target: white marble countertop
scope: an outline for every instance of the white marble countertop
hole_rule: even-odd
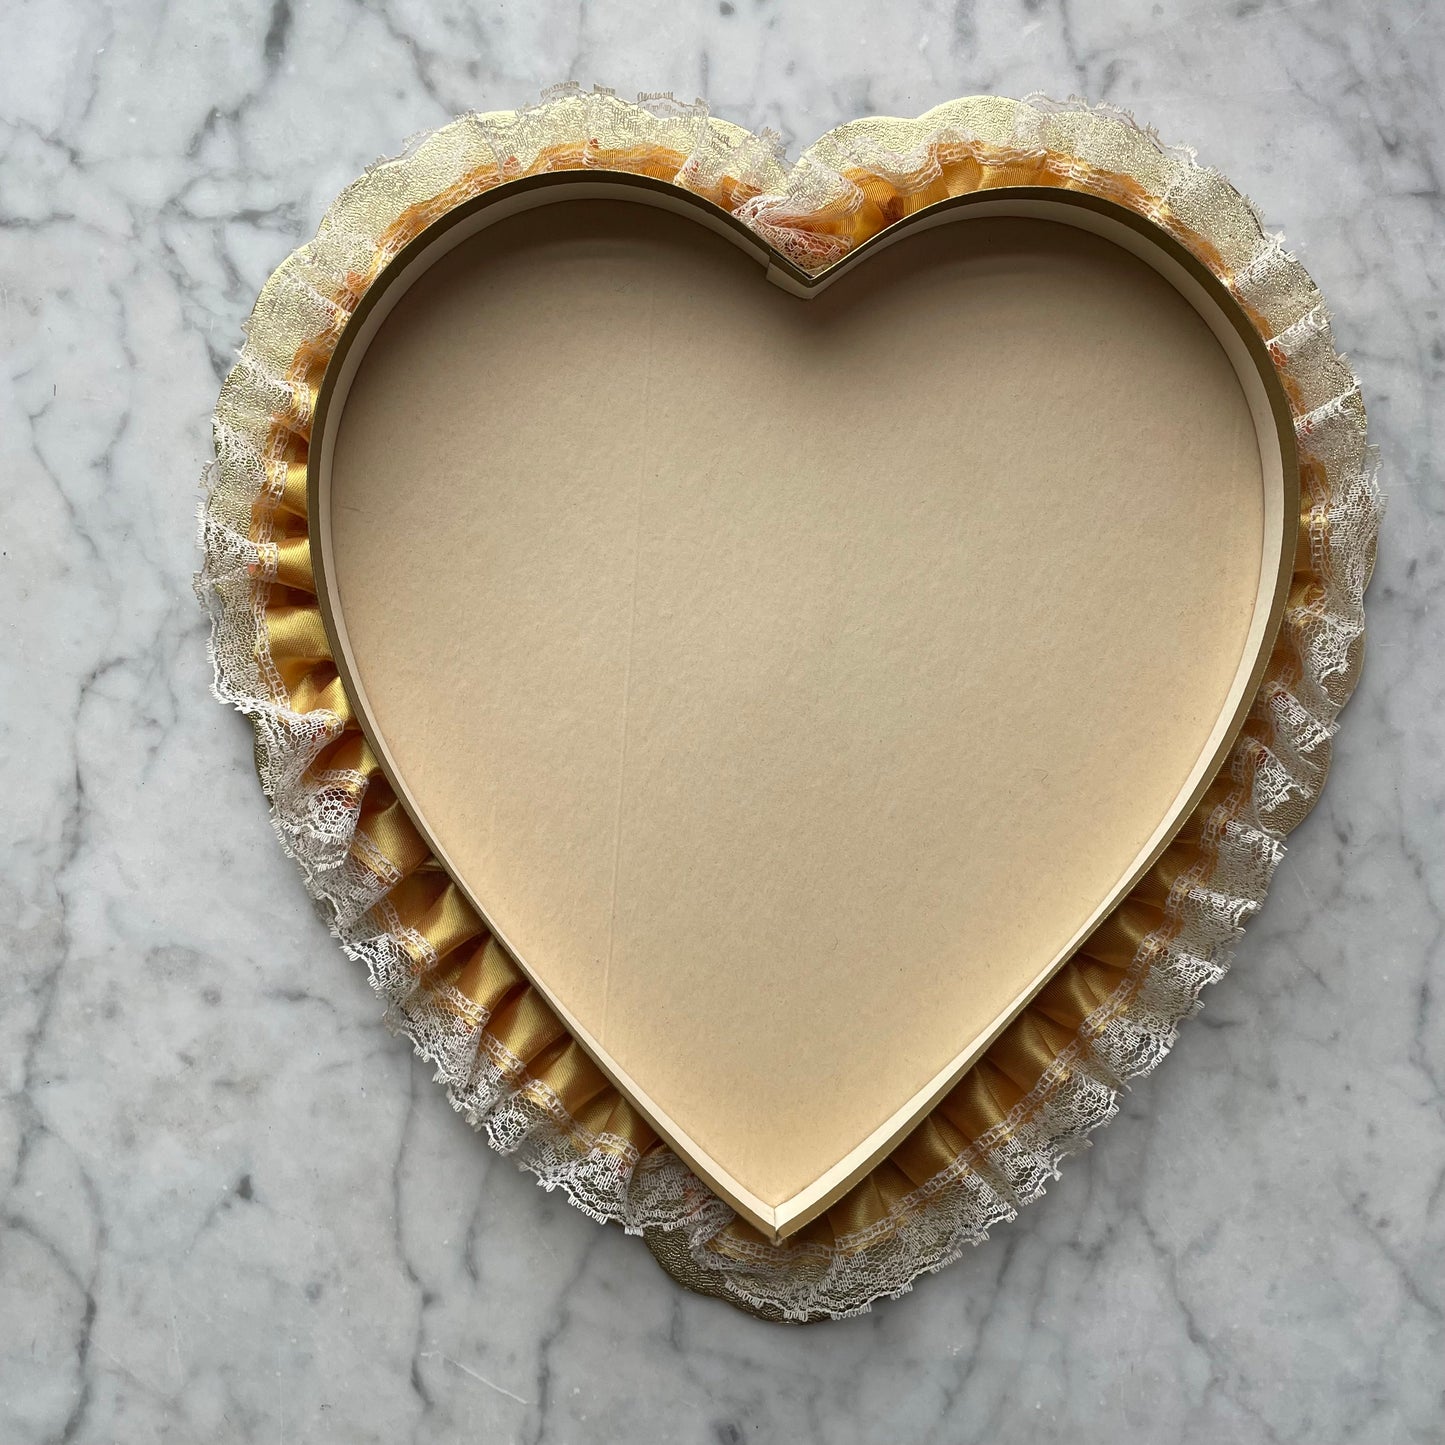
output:
[[[0,1441],[687,1442],[1431,1442],[1445,1435],[1445,674],[1437,616],[1445,590],[1440,477],[1445,11],[1432,0],[1250,0],[1182,5],[911,0],[896,6],[721,0],[699,5],[320,3],[10,0],[0,8],[0,914]],[[1235,965],[1169,1060],[1040,1204],[953,1267],[860,1321],[799,1329],[768,1326],[674,1287],[639,1242],[594,1224],[486,1150],[379,1018],[379,1003],[329,938],[273,838],[250,766],[247,724],[209,699],[192,518],[216,389],[257,288],[364,164],[461,109],[509,107],[566,78],[707,97],[723,117],[780,130],[792,154],[831,125],[867,112],[915,113],[962,92],[1081,94],[1127,106],[1229,174],[1287,234],[1333,306],[1337,337],[1362,374],[1391,504],[1370,603],[1371,657],[1339,738],[1325,802],[1299,833]]]

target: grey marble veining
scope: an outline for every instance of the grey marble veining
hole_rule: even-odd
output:
[[[1441,438],[1445,10],[1431,0],[1244,0],[1230,5],[906,0],[893,6],[730,0],[700,5],[345,3],[0,2],[0,1394],[0,1441],[699,1442],[1425,1442],[1445,1436],[1445,759]],[[194,503],[216,389],[259,284],[363,165],[459,110],[513,105],[563,78],[707,97],[722,116],[781,132],[792,154],[831,125],[870,111],[909,113],[969,91],[1079,93],[1131,107],[1251,192],[1320,282],[1364,384],[1391,502],[1371,604],[1370,662],[1339,739],[1326,800],[1295,839],[1265,913],[1173,1055],[1043,1201],[954,1267],[862,1320],[798,1331],[767,1326],[673,1287],[638,1242],[595,1225],[490,1153],[452,1112],[313,913],[273,839],[250,768],[246,725],[208,698],[203,623],[191,596]]]

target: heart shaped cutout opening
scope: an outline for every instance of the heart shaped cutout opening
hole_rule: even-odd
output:
[[[1157,856],[1225,756],[1272,642],[1292,550],[1289,443],[1274,375],[1203,270],[1106,206],[995,195],[964,225],[926,226],[824,290],[748,241],[753,258],[708,232],[720,213],[666,214],[596,180],[530,194],[567,203],[523,210],[526,194],[424,236],[369,293],[327,375],[313,475],[313,554],[335,653],[378,754],[437,855],[591,1054],[708,1183],[771,1235],[789,1234],[848,1187],[953,1083]]]

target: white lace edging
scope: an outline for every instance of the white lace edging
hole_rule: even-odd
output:
[[[277,833],[344,947],[389,1002],[388,1019],[434,1066],[453,1104],[501,1150],[594,1218],[641,1230],[685,1230],[693,1262],[739,1303],[784,1319],[843,1318],[905,1291],[1043,1193],[1064,1158],[1117,1111],[1119,1088],[1163,1059],[1206,984],[1222,976],[1244,921],[1259,909],[1288,832],[1311,808],[1324,782],[1336,720],[1358,677],[1367,587],[1381,508],[1357,381],[1335,351],[1328,318],[1312,281],[1229,183],[1114,110],[1033,98],[1017,103],[982,97],[950,103],[914,120],[872,118],[835,129],[787,169],[774,136],[756,136],[664,95],[626,104],[609,92],[560,87],[523,112],[465,116],[369,172],[339,197],[313,241],[286,260],[262,292],[243,353],[223,385],[200,533],[204,559],[195,587],[210,616],[214,693],[253,721],[257,766]],[[640,1156],[621,1138],[587,1134],[485,1034],[486,1015],[462,995],[449,998],[416,982],[425,940],[403,929],[386,901],[397,872],[356,830],[363,776],[342,770],[316,775],[311,764],[344,730],[335,712],[295,712],[269,649],[264,602],[278,562],[270,535],[252,535],[252,506],[281,487],[271,438],[277,416],[307,422],[310,396],[287,377],[298,346],[337,325],[339,284],[373,265],[387,229],[407,207],[440,195],[486,159],[522,172],[561,138],[583,147],[583,159],[630,143],[669,147],[685,157],[674,183],[700,191],[729,176],[752,193],[734,211],[774,247],[813,269],[837,259],[837,246],[801,224],[819,209],[857,204],[852,169],[923,187],[942,141],[994,157],[1067,156],[1081,178],[1125,177],[1133,206],[1210,243],[1234,293],[1260,321],[1278,368],[1292,391],[1309,510],[1303,531],[1309,566],[1291,597],[1277,658],[1226,770],[1233,792],[1207,819],[1206,863],[1174,885],[1161,927],[1144,939],[1118,996],[1099,1007],[1012,1116],[866,1231],[822,1245],[710,1248],[734,1215],[667,1149]]]

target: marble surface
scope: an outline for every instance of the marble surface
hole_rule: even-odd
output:
[[[699,5],[360,3],[3,0],[0,19],[0,1417],[3,1442],[301,1441],[750,1442],[1431,1442],[1445,1435],[1445,815],[1441,436],[1445,9],[1428,0],[1250,0],[1182,5],[908,0],[893,6],[722,0]],[[1296,836],[1265,913],[1172,1057],[1039,1206],[909,1297],[846,1324],[786,1330],[677,1290],[638,1242],[593,1224],[484,1148],[380,1021],[378,1001],[332,943],[273,839],[250,768],[247,726],[208,698],[203,621],[191,595],[194,508],[214,394],[256,290],[285,252],[310,235],[328,199],[369,161],[461,109],[513,105],[562,78],[708,97],[722,116],[779,130],[792,153],[831,125],[871,110],[907,114],[967,91],[1078,93],[1132,107],[1253,193],[1320,282],[1364,383],[1392,505],[1370,602],[1372,651],[1321,808]]]

